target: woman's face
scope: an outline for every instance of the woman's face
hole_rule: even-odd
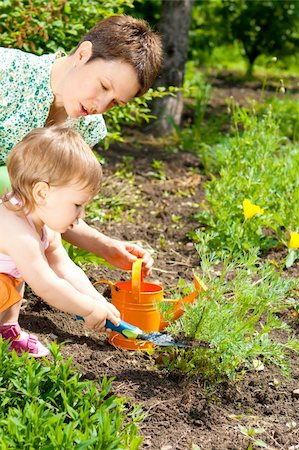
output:
[[[135,97],[140,88],[136,72],[131,65],[120,60],[114,60],[108,61],[101,59],[95,59],[90,62],[86,62],[87,56],[80,58],[76,52],[73,59],[74,61],[64,78],[61,85],[61,90],[62,102],[68,116],[74,118],[87,115],[104,113],[114,106],[121,105],[125,105],[131,98]]]

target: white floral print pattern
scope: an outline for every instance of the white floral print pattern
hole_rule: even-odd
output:
[[[61,53],[39,56],[14,49],[0,48],[0,165],[4,165],[9,152],[13,146],[17,143],[30,131],[35,128],[45,126],[54,97],[50,84],[50,76],[53,63],[56,57],[61,56]],[[102,115],[90,115],[92,116],[81,117],[77,119],[68,118],[65,123],[79,132],[88,145],[92,147],[104,138],[107,132],[104,120]]]

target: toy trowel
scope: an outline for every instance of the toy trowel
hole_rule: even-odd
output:
[[[209,346],[208,343],[202,342],[190,341],[176,340],[172,335],[161,332],[152,332],[146,333],[138,327],[121,320],[118,326],[114,325],[111,321],[107,320],[105,327],[119,333],[123,336],[128,339],[136,339],[150,342],[158,346],[163,346],[167,347],[170,346],[186,348],[207,347]]]

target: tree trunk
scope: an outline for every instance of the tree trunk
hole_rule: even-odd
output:
[[[158,27],[160,33],[163,41],[164,51],[164,60],[162,72],[157,81],[155,86],[171,86],[182,87],[184,79],[185,65],[188,55],[188,34],[191,21],[192,6],[195,0],[164,0],[162,9],[161,18]],[[180,125],[183,108],[183,94],[180,92],[173,97],[166,97],[154,100],[152,106],[152,112],[158,118],[149,127],[150,132],[157,136],[166,135],[170,133],[173,127],[171,121],[178,125]]]
[[[251,46],[246,45],[246,43],[245,41],[241,43],[243,43],[243,47],[245,51],[245,54],[247,58],[247,68],[245,78],[250,80],[251,79],[253,78],[253,69],[254,63],[257,57],[258,55],[259,57],[259,52],[255,46],[249,45]]]

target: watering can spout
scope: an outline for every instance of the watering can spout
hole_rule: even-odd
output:
[[[193,303],[198,296],[201,291],[207,291],[207,287],[199,279],[196,274],[194,276],[194,282],[195,290],[183,298],[178,300],[169,300],[174,303],[174,305],[169,312],[170,320],[165,320],[161,317],[160,326],[160,331],[164,330],[168,326],[170,322],[172,322],[176,320],[183,315],[185,311],[184,309],[184,305]]]

